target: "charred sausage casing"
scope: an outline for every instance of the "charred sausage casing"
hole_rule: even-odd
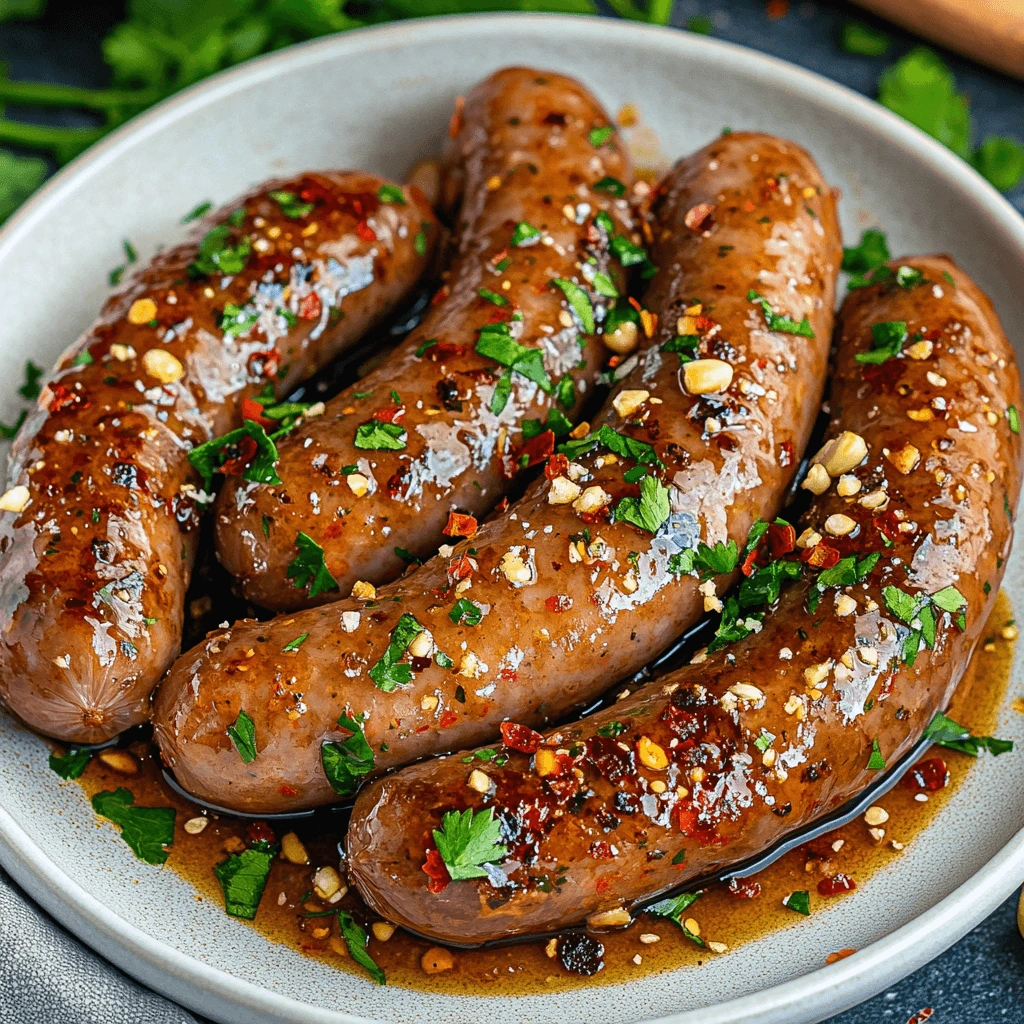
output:
[[[216,507],[219,559],[240,580],[246,597],[272,610],[291,609],[348,597],[356,583],[379,585],[401,574],[412,560],[433,556],[442,542],[467,533],[469,520],[487,513],[514,484],[517,475],[552,450],[541,423],[568,432],[584,396],[590,392],[604,349],[594,336],[623,291],[628,268],[638,263],[627,194],[634,181],[630,161],[606,112],[584,86],[562,75],[511,67],[491,75],[469,93],[452,122],[449,159],[463,181],[454,264],[417,330],[376,370],[328,403],[325,415],[307,423],[281,444],[277,486],[234,479],[224,488]],[[300,543],[309,549],[310,541],[321,550],[326,573],[320,584],[294,570]]]
[[[436,221],[423,195],[360,172],[324,172],[270,182],[203,221],[188,241],[158,255],[108,301],[98,321],[62,357],[14,444],[0,527],[0,701],[34,729],[70,742],[100,742],[145,719],[151,690],[181,648],[184,595],[194,558],[199,508],[210,498],[189,458],[190,450],[240,425],[243,416],[259,419],[264,407],[253,399],[267,388],[281,397],[408,297],[426,265],[436,237]],[[210,452],[211,463],[251,459],[259,445],[248,435],[231,451]]]
[[[694,657],[692,663],[589,718],[496,752],[460,754],[407,768],[362,790],[348,834],[348,874],[373,912],[437,940],[464,944],[555,930],[643,901],[762,852],[785,835],[845,802],[911,749],[938,711],[944,711],[988,619],[1009,551],[1021,474],[1020,385],[1015,358],[988,298],[947,256],[899,260],[885,283],[854,291],[841,310],[828,439],[808,477],[818,496],[798,527],[758,528],[738,597],[749,616],[782,587],[782,595],[757,632]],[[495,822],[495,839],[506,852],[477,877],[451,882],[436,838],[446,812],[468,810]]]
[[[721,137],[674,169],[659,200],[651,256],[659,268],[639,322],[646,349],[617,369],[624,375],[588,437],[570,439],[520,501],[468,538],[366,600],[347,600],[263,623],[243,622],[213,635],[180,659],[159,689],[154,711],[155,734],[164,760],[187,790],[210,802],[254,813],[298,809],[348,796],[370,774],[495,737],[504,719],[536,727],[593,699],[617,679],[641,667],[716,601],[714,586],[680,571],[698,542],[742,544],[757,517],[777,514],[820,407],[833,319],[834,284],[841,256],[834,198],[808,154],[795,144],[765,135],[736,133]],[[245,763],[227,732],[242,713],[253,722],[257,757]]]

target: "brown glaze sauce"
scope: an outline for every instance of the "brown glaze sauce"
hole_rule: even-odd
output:
[[[781,903],[792,891],[809,890],[811,913],[841,896],[823,897],[817,891],[818,880],[841,871],[861,885],[896,858],[913,843],[938,814],[971,770],[973,757],[934,747],[925,758],[941,757],[948,767],[949,783],[920,802],[905,780],[878,802],[889,814],[881,841],[877,841],[862,818],[790,853],[752,878],[761,889],[754,898],[736,898],[724,884],[712,884],[688,911],[706,941],[725,944],[729,950],[785,927],[799,927],[802,918]],[[689,941],[675,922],[643,913],[625,930],[602,934],[604,969],[590,978],[571,974],[545,952],[546,940],[472,951],[451,951],[452,967],[428,974],[421,963],[432,944],[398,930],[385,942],[371,935],[367,951],[385,971],[389,985],[453,994],[519,995],[598,984],[612,984],[685,966],[698,966],[718,953]],[[303,917],[329,906],[309,893],[316,868],[337,865],[345,818],[339,814],[337,826],[321,815],[309,822],[273,823],[277,840],[293,829],[308,851],[309,865],[294,865],[277,856],[255,920],[246,924],[267,937],[347,972],[364,973],[345,951],[334,916]],[[175,838],[166,866],[195,888],[197,897],[223,906],[223,897],[212,868],[248,838],[246,822],[213,815],[200,835],[187,834],[184,823],[205,813],[164,785],[154,752],[141,740],[129,747],[141,766],[134,777],[114,772],[94,757],[79,782],[87,795],[123,786],[133,791],[138,805],[177,807]],[[1014,619],[1006,593],[1000,593],[986,630],[952,702],[949,715],[977,735],[992,735],[1007,690],[1015,642],[1002,634]],[[374,920],[353,891],[332,906],[347,910],[368,927]],[[838,947],[821,949],[822,965],[845,951]]]

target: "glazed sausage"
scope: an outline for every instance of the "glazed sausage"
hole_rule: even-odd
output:
[[[365,775],[495,736],[505,717],[537,726],[594,698],[616,679],[640,667],[698,617],[714,589],[673,570],[697,542],[742,542],[757,516],[776,514],[818,413],[826,366],[840,248],[834,200],[810,157],[793,143],[758,134],[724,135],[675,169],[660,201],[653,258],[660,267],[648,298],[660,326],[588,437],[571,440],[519,502],[467,539],[365,601],[345,601],[265,623],[245,622],[212,636],[178,660],[155,702],[154,729],[164,760],[187,790],[212,803],[258,813],[312,806],[351,792]],[[245,764],[226,732],[243,711],[254,727],[256,758]],[[341,755],[365,743],[361,766]],[[358,719],[365,737],[350,734]]]
[[[554,930],[633,904],[762,852],[783,836],[844,803],[909,751],[937,712],[944,710],[988,619],[1009,550],[1021,472],[1020,381],[1012,350],[988,299],[948,257],[920,257],[894,264],[902,279],[852,292],[840,316],[829,440],[807,477],[818,496],[797,531],[777,524],[757,544],[738,598],[748,610],[760,606],[773,578],[790,580],[758,632],[695,657],[690,664],[593,716],[541,736],[506,726],[507,746],[481,754],[465,753],[407,768],[364,789],[356,803],[348,838],[349,876],[374,912],[423,934],[459,945]],[[506,855],[484,878],[451,882],[434,840],[445,812],[466,809],[495,818]]]
[[[556,423],[566,430],[599,367],[604,348],[592,338],[625,282],[621,243],[631,245],[624,263],[634,260],[628,199],[617,195],[632,186],[632,168],[604,109],[581,84],[563,76],[521,67],[499,70],[471,91],[453,120],[450,161],[463,183],[456,258],[449,277],[420,325],[385,364],[329,403],[325,416],[309,422],[280,445],[279,486],[232,480],[218,499],[216,526],[220,559],[252,601],[271,609],[292,609],[348,596],[356,583],[380,584],[400,575],[411,561],[435,554],[453,511],[475,517],[487,512],[514,484],[522,454],[537,451],[537,440],[526,446],[523,421]],[[326,562],[320,584],[295,570],[299,542]],[[541,352],[513,373],[508,364],[527,348]]]
[[[159,255],[108,302],[96,323],[64,354],[14,444],[0,530],[0,700],[30,727],[70,742],[100,742],[145,719],[152,688],[180,650],[184,596],[195,553],[199,507],[211,498],[188,458],[190,450],[238,426],[247,397],[250,418],[262,412],[255,394],[284,394],[408,297],[424,270],[437,232],[432,212],[422,196],[361,172],[324,172],[270,182],[202,222],[188,241]],[[225,460],[248,458],[258,442],[247,434],[232,448],[208,450],[210,468]],[[403,196],[405,205],[381,202],[381,196]]]

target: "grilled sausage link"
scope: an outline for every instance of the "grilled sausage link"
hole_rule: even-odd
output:
[[[673,570],[697,542],[742,542],[756,517],[777,512],[820,407],[840,252],[834,200],[809,155],[792,143],[762,135],[737,133],[720,138],[674,169],[661,200],[653,255],[660,268],[648,300],[660,326],[626,380],[619,384],[589,439],[572,440],[519,502],[467,539],[365,601],[348,600],[264,623],[248,621],[213,635],[180,659],[162,685],[155,704],[155,732],[164,760],[187,790],[210,802],[258,813],[312,806],[352,792],[365,775],[495,736],[503,718],[539,725],[594,698],[616,679],[640,667],[701,615],[706,599],[695,580]],[[244,764],[226,731],[243,712],[253,721],[257,757]],[[368,743],[358,765],[348,755]]]
[[[563,76],[520,67],[496,72],[471,91],[453,121],[450,159],[464,179],[456,258],[449,277],[420,325],[386,363],[328,404],[326,415],[305,425],[281,445],[276,487],[235,480],[221,492],[217,509],[217,541],[221,562],[240,579],[245,596],[270,609],[291,609],[347,597],[356,582],[378,584],[397,577],[411,561],[435,554],[452,511],[476,517],[488,511],[512,485],[524,453],[528,464],[539,456],[536,439],[528,444],[523,421],[556,423],[565,431],[600,366],[604,347],[592,338],[625,282],[625,265],[635,260],[628,200],[619,195],[632,185],[632,168],[604,109],[581,84]],[[296,571],[301,533],[323,551],[327,573],[319,583]]]
[[[15,442],[0,526],[0,702],[38,731],[72,742],[100,742],[145,719],[151,690],[180,649],[184,596],[194,557],[199,507],[210,499],[188,457],[191,450],[261,412],[252,397],[266,387],[283,395],[399,304],[421,277],[437,232],[432,212],[420,193],[405,192],[373,175],[348,171],[316,173],[268,183],[199,224],[190,240],[159,255],[108,302],[95,325],[64,354]],[[245,461],[272,441],[245,436],[223,450],[208,450],[210,470],[224,460]],[[406,204],[383,203],[379,197],[398,194]]]
[[[365,788],[357,800],[348,837],[349,875],[370,907],[387,919],[444,942],[474,943],[562,928],[604,911],[624,908],[764,851],[783,836],[845,802],[911,749],[935,714],[945,708],[988,618],[1009,550],[1021,471],[1020,382],[1012,350],[988,299],[947,256],[911,258],[893,266],[901,278],[853,292],[841,312],[829,438],[807,479],[820,494],[802,521],[803,532],[777,524],[757,544],[738,595],[746,616],[773,594],[772,579],[789,581],[758,632],[713,651],[597,714],[542,736],[506,724],[506,746],[415,765]],[[481,877],[451,882],[436,840],[445,812],[467,809],[500,823],[498,841],[508,852]]]

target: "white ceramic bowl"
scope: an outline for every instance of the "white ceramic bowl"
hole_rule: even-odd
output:
[[[0,379],[7,381],[0,407],[6,420],[16,408],[13,390],[26,358],[48,365],[93,317],[105,294],[106,269],[120,262],[120,239],[130,237],[144,257],[179,234],[181,215],[203,199],[226,200],[262,178],[309,168],[349,165],[400,176],[414,159],[435,149],[455,97],[501,64],[526,63],[579,76],[613,111],[635,102],[669,158],[695,150],[727,125],[780,133],[809,147],[829,181],[843,188],[842,221],[849,240],[870,224],[884,227],[895,252],[950,251],[992,296],[1018,352],[1024,351],[1024,220],[965,163],[884,109],[822,78],[736,46],[686,33],[609,20],[507,15],[419,21],[328,38],[255,61],[186,92],[135,120],[60,174],[15,216],[0,236]],[[178,875],[138,863],[111,827],[99,827],[79,787],[57,785],[40,742],[0,714],[0,863],[51,913],[98,951],[150,986],[217,1020],[254,1022],[531,1022],[724,1024],[816,1021],[872,995],[941,952],[993,910],[1024,876],[1024,755],[981,760],[928,831],[894,864],[840,904],[707,964],[617,986],[511,999],[445,997],[375,986],[267,941],[208,902],[197,903]],[[1016,606],[1024,607],[1020,543],[1006,575]],[[1024,740],[1024,718],[1004,712],[999,734]],[[853,946],[859,953],[822,969],[822,951]],[[1024,691],[1019,667],[1010,694]]]

